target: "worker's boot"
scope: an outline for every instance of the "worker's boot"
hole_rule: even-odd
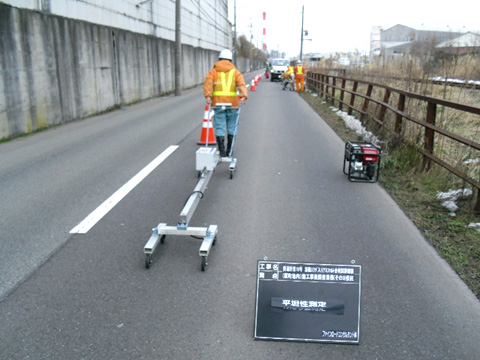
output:
[[[217,146],[220,153],[220,157],[225,157],[226,155],[225,153],[224,138],[223,136],[220,136],[216,137]]]
[[[234,136],[230,134],[228,134],[227,137],[227,145],[226,156],[231,156],[231,150],[233,142]]]

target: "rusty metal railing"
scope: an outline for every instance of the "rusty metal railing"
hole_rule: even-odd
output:
[[[433,162],[443,167],[477,189],[477,199],[475,211],[480,213],[480,198],[479,194],[480,184],[480,108],[405,91],[376,83],[323,73],[318,71],[308,71],[306,77],[307,87],[316,91],[320,97],[341,111],[346,111],[348,115],[355,115],[364,124],[371,120],[375,124],[373,131],[377,132],[383,129],[394,138],[413,145],[423,154],[423,171],[429,171]]]

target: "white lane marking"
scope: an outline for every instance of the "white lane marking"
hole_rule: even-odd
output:
[[[179,147],[173,144],[163,152],[126,183],[98,207],[79,224],[70,231],[70,233],[86,233],[119,202],[158,166]]]

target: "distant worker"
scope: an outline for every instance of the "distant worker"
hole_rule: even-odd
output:
[[[290,63],[287,68],[287,72],[289,76],[290,74],[294,73],[294,69],[292,65]]]
[[[287,72],[288,71],[286,71],[282,73],[281,78],[283,84],[282,89],[283,90],[285,90],[287,86],[288,82],[288,76],[289,76]]]
[[[221,157],[229,156],[233,141],[236,134],[237,123],[237,119],[239,115],[239,107],[247,100],[248,96],[247,90],[243,75],[237,70],[232,62],[232,52],[226,48],[220,52],[218,61],[206,76],[203,89],[206,102],[214,108],[214,120],[213,120],[217,145]],[[219,103],[230,103],[233,108],[219,109],[214,107]],[[226,151],[224,141],[227,130],[228,140]],[[240,93],[237,96],[237,87]]]
[[[301,61],[299,59],[297,62],[297,66],[295,66],[294,70],[296,82],[296,91],[299,92],[304,92],[304,68]]]
[[[286,90],[285,89],[288,84],[290,80],[291,82],[291,74],[295,73],[294,72],[294,67],[289,64],[286,71],[283,74],[284,81],[282,90]]]

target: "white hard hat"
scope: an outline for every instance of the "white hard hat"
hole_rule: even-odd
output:
[[[225,49],[221,51],[219,55],[219,59],[224,59],[232,61],[232,52],[230,50],[226,49]]]
[[[302,61],[298,60],[297,63],[298,64],[302,64]]]

